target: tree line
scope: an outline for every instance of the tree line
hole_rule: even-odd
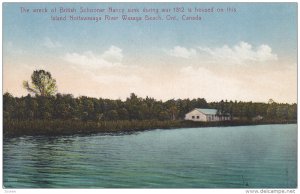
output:
[[[172,99],[164,102],[150,97],[142,98],[133,93],[124,101],[99,98],[93,98],[85,96],[75,97],[70,94],[56,94],[57,90],[56,80],[51,75],[51,73],[44,70],[35,70],[31,76],[31,82],[23,81],[23,87],[30,93],[34,95],[32,97],[29,93],[26,97],[15,97],[8,93],[3,94],[3,116],[5,120],[71,120],[92,121],[139,120],[180,120],[184,119],[186,113],[196,108],[212,108],[217,109],[217,115],[230,115],[232,120],[250,120],[256,117],[267,120],[297,120],[297,104],[277,103],[270,99],[268,103],[240,102],[223,100],[219,102],[213,102],[209,103],[203,98],[191,99]]]
[[[133,93],[125,100],[114,100],[108,99],[87,97],[87,96],[74,97],[70,94],[60,94],[45,96],[38,95],[34,96],[29,95],[21,97],[15,97],[8,93],[3,94],[3,113],[4,119],[31,120],[55,119],[62,120],[80,120],[84,121],[119,120],[180,120],[184,119],[186,113],[196,108],[212,108],[217,109],[219,115],[225,114],[229,114],[232,119],[239,119],[250,120],[260,115],[263,119],[274,120],[297,120],[297,104],[277,103],[271,100],[267,103],[245,102],[230,101],[224,100],[217,102],[208,103],[204,98],[190,99],[172,99],[164,102],[150,97],[142,98]]]

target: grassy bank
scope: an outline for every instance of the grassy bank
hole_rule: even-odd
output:
[[[56,135],[62,135],[85,134],[104,133],[131,132],[148,130],[155,129],[169,129],[176,128],[199,127],[205,127],[228,126],[253,125],[264,124],[278,124],[297,123],[297,121],[286,120],[276,121],[267,120],[263,121],[258,121],[240,120],[234,121],[212,122],[198,122],[177,120],[173,121],[146,120],[138,121],[130,121],[126,120],[122,121],[111,121],[89,122],[69,120],[4,120],[3,127],[3,133],[4,137],[30,136],[43,135],[51,136]]]

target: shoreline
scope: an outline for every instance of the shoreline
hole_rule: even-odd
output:
[[[101,121],[98,122],[92,121],[64,120],[3,120],[3,137],[6,138],[26,136],[55,136],[78,135],[85,135],[101,133],[123,133],[154,130],[159,129],[192,128],[213,127],[244,126],[258,125],[277,124],[297,124],[297,120],[263,120],[259,121],[243,120],[226,121],[212,122],[198,122],[182,120],[167,121],[151,120],[135,120]]]

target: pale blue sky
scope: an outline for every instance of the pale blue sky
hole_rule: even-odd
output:
[[[82,54],[89,51],[96,55],[103,53],[113,46],[121,49],[122,59],[122,64],[143,66],[144,65],[160,65],[163,61],[167,66],[169,61],[181,62],[195,68],[202,58],[195,59],[188,61],[189,56],[183,59],[172,59],[165,54],[170,50],[178,46],[192,52],[199,47],[211,49],[217,51],[227,45],[232,50],[243,41],[252,46],[253,51],[262,45],[266,45],[271,48],[270,53],[276,55],[276,63],[285,63],[285,69],[290,67],[295,68],[297,61],[297,3],[291,3],[87,3],[75,3],[71,4],[53,3],[3,3],[3,23],[4,67],[15,65],[19,67],[24,63],[29,64],[36,61],[36,65],[50,59],[56,62],[64,64],[63,58],[69,53]],[[188,7],[215,8],[220,7],[224,8],[229,7],[236,8],[237,13],[228,13],[198,14],[204,17],[202,21],[195,22],[178,21],[174,22],[168,21],[147,22],[143,21],[137,22],[124,22],[120,21],[108,22],[55,22],[49,20],[51,14],[20,13],[21,5],[30,9],[44,7],[50,9],[56,7],[74,7],[78,9],[82,7],[93,7],[106,8],[112,6],[116,8],[142,8],[146,7],[159,8],[181,6]],[[47,39],[54,44],[51,48],[44,45]],[[116,95],[112,94],[107,97],[119,97],[123,98],[125,94]],[[150,96],[159,97],[157,93],[148,91]],[[262,98],[252,100],[267,100],[267,94]],[[173,95],[174,98],[181,97],[189,97],[187,92],[186,96],[180,96]],[[49,70],[53,68],[44,63]],[[25,92],[14,92],[19,95]],[[71,94],[72,91],[63,90]],[[202,93],[198,96],[206,97]],[[85,92],[78,92],[73,93],[81,94]],[[99,95],[94,92],[90,95]],[[57,68],[52,70],[55,74]],[[292,102],[295,98],[287,100]],[[136,89],[128,88],[128,91]],[[147,92],[141,92],[142,96]],[[191,97],[197,97],[194,93]],[[228,96],[229,99],[236,96]],[[215,71],[209,68],[210,72]],[[271,69],[272,65],[267,66]]]
[[[233,45],[240,41],[250,42],[254,44],[258,44],[263,43],[271,45],[275,52],[288,55],[293,54],[297,46],[297,31],[296,27],[297,10],[296,3],[221,3],[215,4],[205,3],[197,4],[193,3],[187,4],[173,3],[172,6],[178,5],[179,6],[184,5],[190,7],[235,7],[238,13],[226,14],[203,14],[204,21],[198,23],[181,21],[175,22],[133,22],[129,23],[121,22],[107,22],[103,23],[85,22],[53,22],[49,21],[49,14],[20,14],[20,6],[31,8],[38,7],[58,7],[66,5],[61,3],[41,4],[36,4],[28,3],[24,4],[14,3],[5,3],[3,11],[4,37],[4,43],[11,41],[23,48],[42,51],[38,47],[38,42],[43,40],[45,36],[59,41],[64,45],[64,49],[80,51],[80,50],[96,48],[105,48],[113,44],[128,48],[128,51],[136,52],[141,49],[147,52],[153,48],[162,46],[167,48],[176,45],[184,45],[188,47],[200,44],[210,46],[227,44]],[[101,7],[105,8],[111,6],[123,8],[124,7],[132,7],[130,3],[101,3],[79,4],[73,3],[71,7],[89,6],[90,7]],[[143,8],[144,6],[159,8],[168,7],[171,3],[136,3],[133,7]]]

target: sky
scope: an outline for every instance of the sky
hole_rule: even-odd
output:
[[[192,98],[205,98],[208,102],[224,100],[236,100],[260,102],[268,102],[269,98],[277,102],[288,103],[297,103],[297,3],[292,3],[3,3],[3,92],[8,92],[16,96],[23,96],[29,94],[22,86],[23,80],[29,80],[33,70],[42,69],[49,71],[56,80],[58,87],[58,92],[78,96],[87,96],[99,98],[122,99],[129,97],[130,93],[134,93],[141,97],[149,96],[160,100]],[[144,8],[164,9],[171,8],[171,13],[158,13],[164,20],[148,21],[112,21],[102,20],[97,22],[93,21],[52,21],[50,16],[100,16],[103,20],[103,15],[117,16],[124,15],[145,17],[145,15],[158,16],[154,13],[141,13]],[[110,7],[127,10],[133,8],[139,9],[140,13],[89,13],[79,14],[80,8],[101,8],[106,10]],[[60,7],[67,8],[75,8],[77,13],[58,13]],[[191,16],[200,16],[201,20],[186,21],[182,19],[182,15]],[[34,8],[47,8],[48,13],[33,13]],[[213,8],[213,12],[194,12],[194,8],[201,9]],[[173,11],[173,7],[184,7],[184,13],[177,13]],[[175,16],[179,20],[172,21],[166,19],[166,15]],[[21,7],[29,9],[28,13],[21,13]],[[56,13],[50,13],[53,8],[57,9]],[[228,8],[237,12],[226,12]],[[187,11],[188,7],[192,9],[191,13]],[[223,12],[216,11],[223,8]]]

